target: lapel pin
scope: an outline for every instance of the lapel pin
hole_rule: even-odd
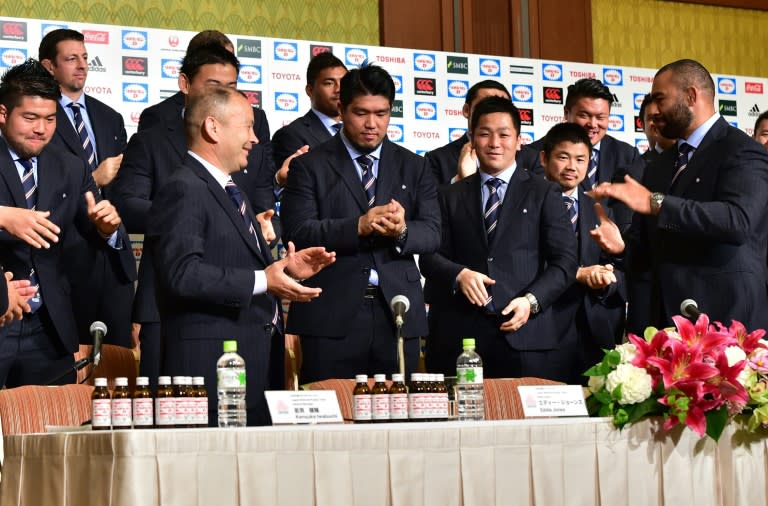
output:
[[[695,180],[696,183],[699,183],[700,182],[700,178],[697,177]]]
[[[522,212],[524,213],[522,214],[526,214],[527,212],[527,208],[524,208]]]
[[[246,170],[245,168],[243,171],[244,174],[247,174],[248,172],[247,168]]]
[[[404,190],[407,189],[407,186],[403,184],[401,188]]]
[[[67,196],[66,192],[65,194],[64,192],[62,195],[62,198],[66,198]]]

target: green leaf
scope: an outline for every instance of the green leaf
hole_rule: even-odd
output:
[[[622,384],[620,384],[616,386],[616,387],[611,393],[611,398],[614,400],[618,401],[621,399],[622,389]]]
[[[629,422],[634,422],[642,417],[661,413],[663,405],[658,402],[656,398],[650,397],[642,402],[634,405],[628,408],[629,418]]]
[[[603,361],[603,365],[607,364],[613,369],[620,364],[621,360],[621,356],[619,352],[615,350],[612,350],[606,354]]]
[[[603,375],[602,368],[602,363],[598,363],[600,364],[596,364],[583,373],[584,376],[599,376]]]
[[[718,441],[728,420],[728,416],[727,407],[724,405],[717,410],[709,411],[705,415],[707,421],[706,430],[707,435],[715,441]]]
[[[611,402],[612,399],[610,394],[609,394],[605,388],[603,388],[598,391],[594,393],[593,392],[593,397],[595,397],[599,402],[603,404],[607,404]]]

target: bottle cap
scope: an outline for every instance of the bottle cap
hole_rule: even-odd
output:
[[[384,374],[375,374],[374,377],[375,382],[380,383],[384,383],[386,380],[386,375]]]
[[[95,378],[94,383],[95,387],[106,387],[107,385],[107,378],[103,377],[102,377]]]
[[[404,377],[402,374],[396,373],[394,374],[392,374],[392,381],[395,382],[402,382],[404,381]]]
[[[237,341],[233,340],[228,340],[223,342],[223,351],[226,353],[236,353],[237,351]]]
[[[183,384],[191,386],[193,384],[193,380],[191,376],[185,376],[184,379],[185,383]]]
[[[204,377],[200,376],[195,376],[193,379],[193,384],[197,386],[201,386],[204,385]]]
[[[411,382],[421,381],[421,374],[419,373],[412,373],[410,378]]]
[[[462,340],[462,344],[463,348],[475,348],[475,339],[473,338],[465,338]]]
[[[184,383],[184,377],[182,376],[173,376],[173,384],[176,385],[183,385]]]
[[[368,376],[363,374],[364,375],[356,375],[355,378],[357,383],[367,383],[368,379]]]
[[[127,377],[117,377],[115,380],[115,382],[116,386],[123,387],[128,385],[128,381]]]
[[[148,377],[144,376],[140,376],[136,378],[136,385],[139,386],[148,386],[149,382]]]
[[[444,374],[443,373],[439,373],[435,375],[437,376],[436,380],[439,382],[444,382],[445,380]]]
[[[158,384],[161,385],[166,386],[171,384],[171,377],[169,376],[160,376],[158,379]]]

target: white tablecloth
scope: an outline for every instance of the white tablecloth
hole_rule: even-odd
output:
[[[660,435],[656,421],[645,421],[619,433],[604,418],[466,423],[457,422],[235,429],[146,430],[7,436],[0,494],[0,505],[152,505],[207,506],[247,505],[388,506],[590,505],[631,506],[658,505],[766,505],[766,441],[729,427],[718,443],[698,437],[688,429]]]

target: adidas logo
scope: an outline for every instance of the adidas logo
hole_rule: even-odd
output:
[[[748,115],[751,117],[755,117],[759,116],[761,112],[760,107],[756,104],[754,104],[749,110]]]
[[[620,108],[622,107],[622,103],[620,101],[618,97],[615,93],[611,93],[612,98],[613,100],[611,104],[611,107],[615,107]]]
[[[90,61],[88,65],[90,73],[91,72],[106,72],[106,68],[103,65],[99,57],[97,56]]]

